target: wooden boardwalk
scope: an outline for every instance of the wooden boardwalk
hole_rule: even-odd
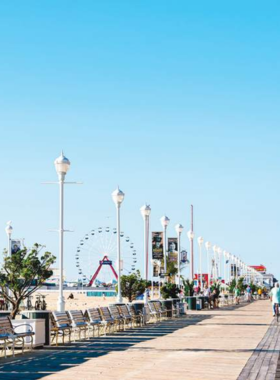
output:
[[[276,375],[277,366],[280,349],[280,329],[275,319],[267,331],[265,335],[255,350],[243,369],[237,380],[274,380]]]
[[[187,317],[169,321],[164,321],[157,325],[152,325],[86,341],[78,342],[62,347],[52,347],[18,356],[14,359],[0,360],[0,379],[11,380],[31,380],[35,379],[56,380],[119,380],[123,379],[150,380],[163,380],[167,379],[186,380],[226,380],[237,379],[248,361],[256,354],[255,350],[268,336],[273,339],[276,327],[269,329],[272,319],[269,301],[259,301],[240,307],[230,307],[216,310],[196,312],[190,312]],[[267,365],[267,361],[263,360],[263,364]],[[269,345],[268,350],[274,348]],[[277,357],[273,354],[273,361]]]

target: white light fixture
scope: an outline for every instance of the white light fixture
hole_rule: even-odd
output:
[[[63,151],[62,151],[60,156],[54,161],[56,171],[58,175],[63,175],[65,176],[68,171],[70,167],[70,161],[64,156]]]
[[[161,220],[161,224],[163,228],[168,226],[170,221],[170,220],[167,216],[163,216],[162,218],[161,216],[160,222]]]
[[[189,230],[191,231],[188,231],[187,235],[190,241],[193,240],[195,235],[193,231]]]
[[[113,191],[111,195],[112,195],[112,198],[116,206],[120,206],[124,199],[125,195],[119,188],[119,187],[114,191]]]

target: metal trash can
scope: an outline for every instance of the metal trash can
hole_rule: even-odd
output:
[[[26,310],[21,312],[22,319],[44,319],[45,321],[45,345],[50,345],[51,343],[51,331],[50,316],[52,312],[50,311],[45,310],[43,311],[40,310],[40,311],[31,310],[31,311]]]
[[[196,301],[196,310],[201,310],[202,308],[202,300],[198,298]]]
[[[179,305],[179,311],[180,315],[186,315],[187,313],[188,306],[187,302],[180,302]]]

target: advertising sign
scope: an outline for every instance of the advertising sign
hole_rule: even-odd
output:
[[[187,255],[187,251],[186,250],[182,250],[181,253],[181,263],[187,263],[188,262]]]
[[[170,262],[177,262],[178,258],[178,242],[177,238],[168,238],[168,257]]]
[[[152,258],[155,260],[162,260],[163,258],[163,232],[152,232]]]
[[[22,241],[17,239],[18,240],[11,240],[11,253],[14,254],[18,252],[18,251],[22,249]]]

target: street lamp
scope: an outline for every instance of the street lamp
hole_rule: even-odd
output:
[[[224,263],[224,281],[226,285],[226,265],[227,251],[225,250],[223,251]]]
[[[118,273],[118,287],[117,302],[120,303],[122,302],[121,287],[121,262],[120,241],[120,207],[122,202],[123,202],[125,195],[118,187],[112,194],[112,198],[114,203],[115,203],[117,211],[117,253]]]
[[[166,216],[162,216],[160,220],[163,228],[163,232],[164,248],[164,275],[166,276],[167,269],[166,256],[166,234],[167,226],[169,225],[170,219]]]
[[[211,277],[209,262],[209,249],[211,248],[211,244],[209,241],[205,243],[205,245],[207,253],[207,265],[208,281],[208,288],[210,285],[210,275]]]
[[[11,249],[11,236],[13,231],[13,227],[11,225],[11,221],[8,221],[6,226],[5,231],[8,237],[8,257],[11,257],[12,254]],[[10,288],[8,291],[8,296],[11,297],[12,297],[12,294]],[[9,307],[10,309],[11,305],[9,302]]]
[[[59,209],[59,247],[60,269],[59,288],[58,307],[58,311],[64,312],[65,308],[65,300],[63,294],[63,258],[64,230],[64,187],[65,177],[70,167],[70,161],[66,158],[62,152],[60,156],[54,161],[55,168],[58,175],[59,183],[60,204]]]
[[[195,236],[193,231],[191,230],[189,231],[188,231],[187,235],[189,239],[190,243],[190,248],[191,252],[190,257],[190,281],[193,281],[194,274],[193,271],[194,264],[193,255],[193,242],[194,236]]]
[[[176,233],[177,231],[178,243],[178,250],[177,248],[178,254],[177,262],[178,270],[178,287],[181,291],[180,282],[180,276],[181,276],[180,272],[181,258],[181,235],[184,227],[181,224],[177,224],[175,227]]]
[[[213,247],[214,257],[214,265],[213,276],[216,282],[217,278],[217,259],[216,255],[218,250],[218,248],[215,244]]]
[[[149,219],[151,211],[151,209],[149,205],[145,205],[140,208],[140,211],[144,221],[144,278],[147,282],[148,281],[148,277],[149,257]],[[146,304],[148,301],[147,293],[147,289],[146,288],[144,295],[144,303]]]
[[[221,278],[222,277],[221,274],[221,258],[222,250],[219,246],[217,251],[219,256],[219,276],[217,277]]]
[[[11,236],[13,231],[13,227],[11,225],[11,221],[8,221],[6,226],[5,231],[8,237],[8,256],[11,256]]]
[[[200,254],[200,286],[201,284],[200,288],[202,292],[203,287],[202,274],[202,245],[204,241],[203,237],[199,236],[197,240],[198,242]]]

